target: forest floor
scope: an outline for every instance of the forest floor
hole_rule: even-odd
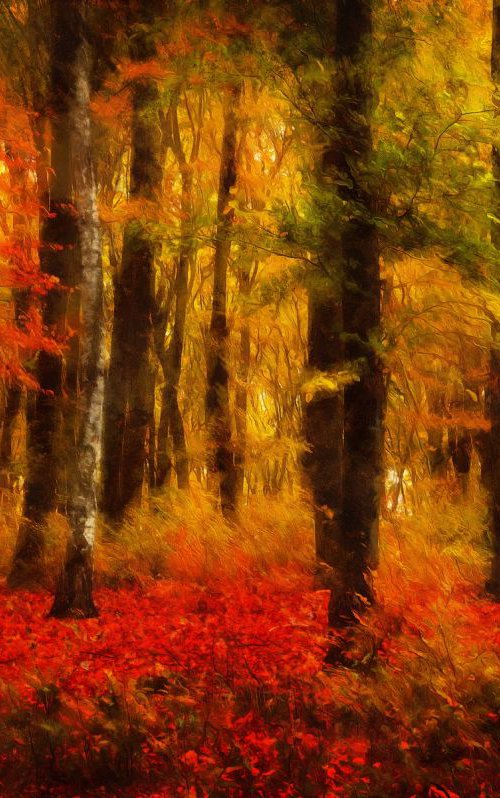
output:
[[[170,542],[168,575],[157,544],[145,552],[148,529],[159,526],[158,512],[143,531],[141,557],[128,546],[128,563],[108,560],[98,551],[97,619],[63,622],[46,618],[51,601],[50,591],[14,593],[0,586],[0,683],[0,796],[143,798],[250,796],[269,798],[323,796],[461,798],[493,798],[500,794],[500,608],[480,592],[485,558],[472,519],[477,508],[443,506],[431,532],[413,517],[398,517],[384,522],[382,559],[377,578],[378,605],[361,621],[354,667],[325,671],[327,590],[317,589],[304,551],[289,549],[290,562],[278,562],[278,548],[285,557],[278,527],[273,557],[267,548],[268,565],[257,564],[249,540],[239,540],[238,554],[209,567],[193,536],[197,524],[177,529],[175,546]],[[293,529],[290,518],[281,521],[298,540],[304,519],[298,512]],[[257,512],[254,524],[266,524]],[[263,528],[260,547],[268,540]],[[210,537],[210,523],[202,532]]]

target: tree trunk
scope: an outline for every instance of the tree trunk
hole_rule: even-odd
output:
[[[169,417],[169,424],[172,437],[175,467],[179,489],[187,489],[189,485],[189,468],[183,419],[179,406],[178,393],[181,371],[189,288],[188,290],[190,258],[192,246],[191,238],[192,212],[192,192],[193,180],[191,167],[184,161],[181,165],[182,183],[181,212],[183,219],[181,226],[181,246],[178,260],[175,287],[175,310],[172,337],[168,352],[167,381]]]
[[[449,429],[448,435],[449,439],[449,452],[462,495],[466,495],[468,490],[473,448],[473,440],[470,431],[463,428],[454,427]]]
[[[443,419],[443,426],[432,426],[427,430],[428,448],[428,457],[429,469],[431,476],[441,478],[446,475],[448,456],[445,450],[444,443],[444,427],[445,405],[443,392],[435,388],[428,390],[428,408],[430,413]]]
[[[52,111],[52,143],[49,174],[45,177],[39,169],[39,189],[44,188],[40,203],[41,207],[48,210],[41,222],[40,237],[40,268],[42,273],[58,279],[58,285],[49,291],[43,302],[43,322],[48,332],[62,343],[66,333],[66,320],[70,291],[78,281],[74,249],[77,243],[77,227],[72,208],[70,118],[74,57],[79,42],[78,23],[75,2],[59,3],[54,17],[54,27],[50,38],[52,45],[49,101]],[[55,508],[57,487],[60,480],[60,464],[64,448],[61,444],[64,364],[62,353],[41,351],[37,359],[36,375],[40,387],[28,416],[28,438],[27,465],[23,517],[21,522],[9,580],[10,586],[18,586],[42,579],[41,558],[44,546],[46,515]]]
[[[7,487],[11,485],[16,457],[15,446],[16,432],[19,427],[21,411],[23,404],[24,388],[17,380],[13,380],[7,386],[0,445],[0,470],[3,484]],[[24,326],[25,314],[28,308],[30,299],[28,291],[16,290],[14,297],[14,309],[16,326],[23,331]]]
[[[491,424],[490,443],[491,483],[491,528],[493,553],[490,577],[487,583],[487,589],[496,599],[500,601],[500,342],[499,338],[500,324],[495,320],[492,325],[492,346],[490,352],[490,376],[488,390],[488,401]],[[500,147],[494,146],[492,150],[492,162],[494,183],[493,200],[493,219],[491,229],[491,239],[495,247],[500,251],[500,225],[495,221],[500,215]],[[491,72],[496,98],[500,85],[500,0],[493,0],[493,20],[491,66]]]
[[[81,315],[78,338],[80,355],[78,409],[79,429],[67,504],[67,511],[70,533],[65,563],[58,582],[51,615],[58,617],[94,617],[97,613],[92,596],[92,559],[97,513],[97,490],[101,456],[101,446],[103,422],[104,376],[104,321],[101,240],[96,186],[92,163],[90,105],[90,50],[82,38],[75,55],[74,74],[75,85],[70,117],[74,204],[77,214],[78,254],[81,264]]]
[[[146,462],[146,443],[154,398],[151,394],[154,296],[154,262],[157,245],[146,223],[140,219],[127,224],[124,237],[121,270],[115,281],[114,317],[110,364],[106,392],[105,423],[103,508],[111,518],[120,518],[128,505],[141,494]],[[130,185],[130,196],[150,204],[157,200],[162,189],[161,132],[158,116],[159,90],[156,82],[150,78],[137,78],[133,85],[132,157]],[[157,2],[142,8],[141,30],[131,39],[130,54],[133,61],[140,64],[155,56],[156,48],[145,26],[154,21]]]
[[[221,158],[218,203],[218,219],[215,245],[213,299],[209,339],[207,371],[206,416],[211,448],[208,466],[213,475],[217,477],[222,512],[225,517],[232,519],[237,510],[237,472],[235,466],[229,402],[229,333],[227,325],[227,273],[229,264],[234,213],[228,206],[237,177],[236,155],[237,117],[242,88],[240,84],[228,88],[224,100],[224,123]]]
[[[315,526],[315,545],[317,559],[333,567],[338,567],[341,548],[342,532],[341,525],[343,421],[343,397],[341,391],[334,392],[319,390],[311,398],[306,397],[305,414],[305,433],[308,450],[303,460],[313,494]],[[341,309],[338,285],[332,277],[328,285],[319,285],[309,291],[308,368],[321,372],[333,372],[341,367],[342,348],[340,336],[341,330]]]
[[[337,166],[344,184],[338,191],[347,206],[341,228],[341,253],[343,269],[342,310],[346,360],[357,366],[358,378],[347,386],[344,392],[344,439],[342,472],[342,536],[340,556],[340,588],[336,596],[334,590],[330,606],[330,623],[337,627],[348,626],[357,620],[356,615],[373,597],[370,572],[377,559],[379,513],[383,481],[383,426],[385,402],[385,390],[382,366],[376,347],[381,325],[381,281],[377,233],[372,218],[375,208],[368,170],[372,147],[370,123],[373,100],[367,65],[372,39],[372,7],[368,0],[338,0],[337,13],[336,57],[338,68],[338,97],[335,116],[337,135]]]
[[[245,468],[247,441],[248,380],[250,367],[251,348],[250,325],[247,311],[244,310],[241,322],[238,369],[236,374],[238,378],[235,397],[236,415],[235,419],[237,436],[235,457],[236,477],[236,491],[238,500],[243,496],[245,473]],[[246,269],[242,269],[239,275],[239,291],[244,303],[248,301],[250,290],[250,272]]]

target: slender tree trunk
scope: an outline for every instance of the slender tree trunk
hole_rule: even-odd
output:
[[[92,595],[92,559],[97,513],[97,492],[101,455],[104,389],[104,332],[103,277],[101,251],[101,239],[96,186],[92,163],[90,107],[90,51],[83,38],[76,53],[74,69],[75,88],[71,112],[71,130],[74,203],[77,212],[78,254],[81,261],[81,317],[78,337],[80,354],[78,411],[79,429],[67,505],[70,534],[65,563],[59,579],[51,615],[58,616],[92,617],[97,614]]]
[[[140,496],[143,484],[146,459],[146,444],[152,409],[151,381],[153,337],[154,289],[154,264],[157,245],[143,220],[135,220],[127,225],[124,237],[121,271],[115,282],[114,318],[110,365],[106,392],[103,508],[110,517],[120,518],[128,505]],[[161,131],[158,116],[159,90],[156,82],[150,78],[137,78],[133,86],[132,158],[130,188],[130,196],[150,204],[158,200],[162,188]],[[143,28],[131,38],[131,58],[138,64],[155,56],[156,48],[149,32]],[[153,2],[142,9],[141,27],[154,21],[158,3]]]
[[[169,404],[169,397],[165,385],[162,394],[160,418],[158,428],[157,464],[156,487],[159,488],[170,484],[171,473],[173,464],[169,436],[170,423],[169,422],[170,411]],[[163,369],[164,374],[165,379],[165,369]]]
[[[161,340],[156,350],[163,369],[165,382],[162,399],[158,464],[159,478],[159,486],[163,485],[169,476],[172,468],[169,437],[171,437],[178,489],[186,490],[189,486],[189,466],[183,418],[180,410],[178,394],[182,367],[187,309],[189,294],[189,274],[193,248],[192,234],[193,208],[193,173],[191,164],[199,155],[199,136],[195,138],[189,162],[186,156],[181,138],[178,119],[178,96],[176,96],[167,115],[165,137],[177,160],[181,176],[181,216],[179,253],[177,261],[173,295],[175,306],[171,341],[165,352]]]
[[[239,349],[239,358],[237,372],[237,383],[235,400],[236,412],[236,451],[235,456],[236,478],[236,490],[238,498],[243,497],[247,441],[248,382],[250,367],[251,349],[250,326],[248,313],[244,310],[241,322]],[[239,291],[244,303],[248,301],[250,290],[250,272],[245,269],[240,271],[239,280]]]
[[[16,432],[19,427],[21,411],[23,404],[24,388],[17,380],[13,380],[7,387],[0,443],[0,469],[5,486],[11,485],[16,456],[15,447]],[[16,290],[14,297],[14,309],[16,325],[22,330],[24,326],[25,315],[29,302],[29,292]]]
[[[372,37],[372,4],[367,0],[338,0],[337,13],[336,55],[338,67],[338,99],[336,104],[337,166],[346,184],[339,191],[348,206],[341,230],[341,246],[343,270],[342,309],[346,359],[358,368],[358,379],[347,386],[344,392],[344,439],[342,473],[342,537],[340,555],[340,590],[331,592],[330,623],[337,627],[348,626],[357,620],[356,616],[373,597],[370,572],[377,558],[379,514],[383,482],[383,431],[385,392],[382,364],[376,348],[381,326],[381,281],[377,231],[371,218],[375,211],[368,170],[372,147],[370,123],[373,98],[368,71],[368,61]]]
[[[22,386],[16,383],[8,386],[4,413],[0,446],[0,468],[4,474],[6,479],[6,484],[10,484],[11,472],[15,457],[14,445],[15,431],[17,427],[20,412],[22,404],[23,390]]]
[[[183,419],[179,406],[178,392],[181,372],[188,298],[189,267],[191,250],[192,190],[192,170],[185,160],[181,163],[182,183],[181,210],[183,218],[181,226],[181,241],[175,281],[175,307],[172,337],[165,357],[165,394],[164,399],[168,421],[168,426],[172,439],[175,466],[178,488],[185,490],[189,485],[189,467]]]
[[[443,393],[437,389],[433,388],[428,393],[428,404],[430,413],[443,419],[443,425],[438,427],[433,426],[427,431],[428,445],[428,456],[429,470],[432,477],[444,477],[446,473],[448,458],[444,445],[444,418],[445,414],[444,399]]]
[[[207,371],[206,416],[212,451],[209,458],[209,470],[217,476],[222,512],[225,517],[232,518],[237,510],[237,472],[235,466],[229,402],[229,333],[227,325],[227,276],[231,246],[231,230],[235,212],[227,207],[237,178],[236,153],[236,142],[238,123],[238,109],[242,90],[241,85],[233,85],[227,90],[224,102],[224,119],[218,201],[218,218],[215,249],[213,300],[209,339]]]
[[[472,461],[473,444],[471,432],[462,428],[453,427],[449,429],[449,450],[456,476],[460,485],[461,493],[465,495],[468,489],[471,465]]]
[[[488,390],[488,400],[491,425],[490,441],[491,485],[491,528],[493,553],[490,577],[487,583],[487,588],[497,600],[500,600],[500,333],[500,324],[495,320],[492,324],[492,346],[490,352],[490,376]],[[500,0],[493,0],[493,20],[491,66],[491,73],[496,96],[500,87]],[[500,147],[494,146],[492,150],[492,162],[494,183],[493,200],[493,218],[499,218],[500,212]],[[491,230],[492,243],[500,251],[500,225],[493,219]]]
[[[14,448],[14,440],[21,410],[24,391],[23,387],[18,380],[12,379],[6,387],[6,397],[0,445],[0,467],[5,486],[10,484],[15,455]],[[25,172],[17,167],[15,160],[11,158],[10,148],[7,143],[6,148],[7,163],[10,175],[10,191],[14,198],[14,202],[22,206],[24,191]],[[13,291],[14,318],[17,329],[24,330],[26,317],[30,302],[30,291],[25,289],[17,289]],[[12,235],[15,245],[26,254],[29,246],[29,235],[27,231],[28,220],[26,216],[19,212],[14,214]],[[16,255],[11,265],[16,268]],[[18,356],[22,360],[24,354],[18,351]]]
[[[62,343],[65,336],[69,292],[78,281],[74,250],[77,243],[77,227],[72,208],[70,113],[74,57],[79,41],[77,13],[74,0],[65,3],[59,2],[54,17],[54,27],[50,38],[52,43],[49,105],[52,110],[52,144],[50,162],[50,176],[45,177],[40,168],[39,188],[46,187],[40,202],[44,215],[40,231],[40,266],[42,273],[58,279],[58,285],[50,290],[43,303],[43,321],[47,331]],[[64,365],[62,353],[42,351],[38,354],[36,374],[40,388],[28,416],[28,440],[27,465],[23,517],[21,522],[9,580],[10,586],[20,586],[43,578],[41,571],[41,557],[44,547],[46,515],[55,509],[63,447],[61,443]]]

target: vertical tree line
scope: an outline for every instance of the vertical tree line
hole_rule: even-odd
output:
[[[433,248],[447,265],[442,227],[418,207],[419,189],[411,185],[409,207],[404,208],[392,165],[379,164],[377,84],[374,73],[377,18],[372,0],[338,0],[325,10],[312,1],[286,4],[295,23],[296,63],[289,62],[276,44],[277,16],[257,22],[246,5],[200,3],[195,10],[202,33],[186,22],[178,41],[175,26],[187,10],[164,0],[126,3],[116,22],[121,37],[108,57],[124,62],[112,69],[97,46],[99,9],[82,0],[51,0],[45,40],[49,70],[47,98],[36,100],[36,114],[48,109],[33,138],[41,153],[37,165],[40,212],[39,261],[50,288],[40,300],[42,323],[51,345],[38,351],[35,368],[38,385],[27,410],[27,461],[22,516],[9,582],[16,587],[43,580],[43,560],[50,516],[56,509],[68,520],[69,536],[64,566],[58,579],[52,614],[90,617],[97,612],[92,596],[92,559],[99,505],[118,536],[127,511],[139,507],[150,486],[169,498],[174,470],[177,488],[188,492],[193,471],[188,410],[196,404],[204,433],[200,472],[214,491],[224,520],[237,525],[248,464],[256,406],[271,427],[275,447],[303,421],[303,466],[308,478],[317,559],[327,565],[330,589],[329,624],[338,629],[350,629],[374,598],[372,572],[377,565],[380,510],[384,488],[384,431],[387,397],[382,310],[382,248],[420,254]],[[125,156],[121,156],[116,195],[124,194],[120,234],[123,240],[114,274],[104,255],[93,111],[97,82],[110,103],[128,91]],[[428,414],[444,420],[427,431],[427,470],[445,480],[448,458],[465,487],[473,467],[472,433],[464,420],[447,424],[441,382],[436,375],[423,392]],[[492,323],[487,404],[491,428],[487,447],[494,555],[489,589],[498,597],[500,576],[500,362],[497,321]],[[285,315],[282,309],[295,289],[307,298],[307,341],[301,341],[300,323],[294,333],[308,355],[296,369],[285,330],[272,360],[270,342]],[[11,460],[10,442],[24,389],[17,385],[9,390],[2,427],[2,459]],[[499,250],[500,156],[496,142],[492,149],[493,174],[491,244]],[[243,121],[257,84],[279,121]],[[491,73],[496,92],[500,78],[500,9],[494,0]],[[276,490],[284,482],[289,452],[278,451],[274,478],[268,469],[263,491]],[[468,380],[463,353],[463,415],[472,414],[476,384]],[[291,129],[295,154],[283,170],[277,141]],[[108,359],[104,278],[112,282]],[[248,379],[265,356],[268,375],[255,387]],[[299,410],[304,367],[315,386]],[[255,127],[249,164],[243,167],[246,127]],[[15,296],[16,325],[21,330],[26,313],[21,293]],[[258,182],[282,181],[283,203]],[[314,54],[305,58],[299,46],[304,36],[315,38]],[[400,489],[416,433],[412,431],[399,474]],[[206,329],[205,350],[196,338],[194,316]],[[203,159],[215,151],[217,164],[208,177]],[[429,147],[436,162],[443,133],[439,132]],[[252,61],[250,42],[255,28],[255,48],[265,66]],[[295,220],[294,236],[284,232],[283,216]],[[416,121],[405,145],[407,151],[420,133]],[[200,267],[196,252],[205,246],[205,261]],[[239,339],[232,323],[239,312]],[[50,126],[48,147],[41,128]],[[28,27],[36,24],[29,4]],[[307,149],[303,165],[296,152]],[[159,292],[160,274],[168,288]],[[277,411],[269,422],[272,400]],[[120,85],[116,73],[128,74]]]

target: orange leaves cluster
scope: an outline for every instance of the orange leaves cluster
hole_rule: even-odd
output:
[[[157,59],[150,59],[152,60],[141,62],[123,61],[119,67],[122,80],[128,83],[140,80],[155,80],[159,81],[163,79],[169,74],[175,74],[168,70]]]

